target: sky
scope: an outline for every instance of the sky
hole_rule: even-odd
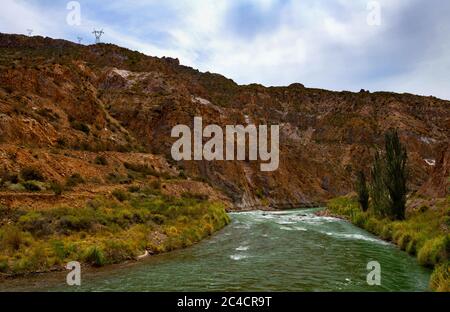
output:
[[[337,90],[359,91],[359,90],[404,92],[450,99],[450,1],[446,0],[186,0],[111,0],[107,1],[93,0],[68,1],[62,0],[2,0],[0,15],[0,32],[26,34],[28,29],[33,29],[33,34],[77,42],[77,37],[83,37],[82,44],[94,43],[93,29],[103,29],[105,33],[101,42],[112,43],[153,56],[166,56],[178,58],[182,64],[204,71],[219,73],[241,84],[259,83],[268,86],[280,86],[298,82],[310,87]]]

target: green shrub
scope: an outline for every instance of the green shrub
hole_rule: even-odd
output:
[[[63,216],[59,219],[58,228],[64,231],[74,231],[89,230],[92,226],[94,222],[92,217],[90,216],[70,215],[67,215]]]
[[[377,234],[382,231],[381,230],[379,225],[379,221],[375,218],[374,217],[366,216],[366,221],[364,224],[363,228],[364,228],[369,232],[373,234]]]
[[[128,191],[131,193],[137,193],[141,190],[140,186],[130,186],[129,188],[128,186]]]
[[[443,220],[443,224],[448,228],[450,228],[450,216],[445,216]]]
[[[33,192],[38,192],[42,190],[41,186],[35,181],[26,181],[21,183],[24,188],[28,191]]]
[[[3,231],[2,238],[2,247],[3,245],[6,250],[8,248],[14,251],[18,250],[24,241],[24,236],[20,229],[14,226],[6,226]]]
[[[85,123],[74,121],[70,123],[73,129],[80,131],[86,134],[87,135],[89,135],[90,131],[89,125],[88,127]]]
[[[389,224],[385,224],[382,229],[380,234],[383,239],[391,241],[393,238],[393,232],[392,225],[388,223]]]
[[[443,236],[427,241],[420,250],[418,254],[418,259],[420,264],[431,267],[448,260],[448,255],[450,247],[450,235],[446,235],[448,236]]]
[[[42,182],[45,181],[44,177],[38,169],[34,167],[26,167],[21,170],[20,175],[24,181],[38,181]]]
[[[436,266],[432,274],[430,281],[430,287],[435,290],[439,292],[450,292],[450,262],[446,262],[438,266]]]
[[[31,250],[31,255],[28,257],[27,262],[27,271],[40,271],[45,269],[48,265],[47,260],[48,262],[49,258],[46,252],[46,250],[43,243],[37,243],[39,244],[33,246]]]
[[[51,246],[55,255],[56,255],[58,259],[63,261],[64,260],[68,257],[69,257],[72,252],[74,252],[74,250],[73,245],[71,249],[70,246],[67,249],[64,243],[60,240],[54,240],[52,241],[51,242]]]
[[[406,251],[408,244],[412,241],[412,237],[410,233],[403,233],[402,235],[401,233],[399,240],[398,239],[397,244],[401,249]]]
[[[359,227],[364,228],[367,221],[367,217],[366,214],[358,212],[357,212],[352,215],[352,221],[355,225]]]
[[[18,220],[18,225],[20,225],[22,229],[33,234],[38,235],[36,236],[45,235],[51,233],[51,230],[49,226],[52,221],[43,217],[42,213],[33,211],[31,211],[21,216]]]
[[[62,195],[63,191],[64,191],[64,187],[61,183],[57,182],[51,182],[50,184],[50,188],[56,196],[58,196]]]
[[[117,239],[115,240],[109,240],[105,242],[105,246],[104,250],[105,258],[108,259],[108,263],[117,263],[133,259],[134,257],[134,253],[132,247],[128,244],[124,242]]]
[[[26,191],[26,188],[21,184],[12,184],[8,186],[8,190],[16,192],[19,192]]]
[[[145,175],[149,175],[157,177],[161,176],[160,175],[160,173],[159,173],[154,169],[145,164],[138,164],[125,162],[124,165],[125,168],[131,171]]]
[[[96,246],[92,247],[90,247],[86,252],[83,258],[85,262],[97,267],[100,267],[105,265],[106,264],[106,260],[104,254],[104,253],[101,249]]]
[[[262,199],[264,199],[266,197],[264,193],[264,190],[260,188],[258,188],[255,193],[256,197],[261,200]]]
[[[5,259],[1,258],[3,259],[0,259],[0,273],[7,273],[9,269],[8,259],[7,258]]]
[[[95,163],[99,165],[105,166],[108,165],[108,162],[105,156],[97,156],[95,160]]]
[[[129,197],[129,195],[124,191],[119,189],[112,191],[112,194],[115,198],[121,202],[126,201]]]
[[[66,182],[66,186],[69,187],[74,187],[85,182],[84,178],[80,175],[80,174],[76,173],[67,178]]]
[[[161,225],[165,223],[166,223],[167,219],[168,218],[163,215],[159,214],[154,214],[151,216],[151,220],[156,223],[156,224]]]
[[[114,184],[127,184],[132,183],[132,179],[129,177],[121,175],[117,173],[109,173],[106,178],[107,181]]]
[[[410,241],[407,243],[405,251],[412,255],[416,255],[419,247],[421,243],[420,239],[416,236],[418,235],[412,235]]]

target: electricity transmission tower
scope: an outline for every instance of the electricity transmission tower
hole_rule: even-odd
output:
[[[33,30],[34,29],[27,29],[28,35],[31,36],[32,36]]]
[[[83,39],[83,38],[78,36],[77,39],[78,39],[78,43],[81,44]]]
[[[104,34],[104,31],[102,30],[99,31],[94,29],[94,31],[92,32],[94,35],[96,39],[95,43],[97,44],[100,43],[101,36]]]

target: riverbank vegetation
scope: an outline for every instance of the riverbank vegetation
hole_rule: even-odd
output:
[[[0,206],[0,275],[13,276],[36,272],[43,272],[62,269],[68,261],[79,261],[86,265],[99,266],[132,260],[145,253],[155,254],[189,246],[212,234],[230,222],[222,203],[211,202],[194,194],[187,194],[177,197],[162,195],[157,189],[150,187],[124,189],[113,191],[112,196],[101,196],[89,201],[84,207],[75,208],[65,205],[49,209],[12,209]]]
[[[355,185],[356,197],[342,197],[331,200],[328,204],[328,209],[332,214],[344,217],[356,225],[386,240],[391,241],[410,254],[416,256],[420,264],[434,269],[430,284],[431,288],[440,291],[450,291],[449,265],[450,243],[450,197],[443,199],[427,199],[410,195],[409,202],[410,206],[407,210],[407,180],[408,174],[406,149],[402,144],[396,131],[389,131],[385,136],[385,150],[376,152],[370,174],[371,178],[368,186],[364,172],[360,171],[357,176]]]
[[[438,291],[450,291],[450,265],[449,261],[450,247],[450,236],[449,232],[450,222],[450,196],[445,199],[427,201],[426,199],[415,198],[411,198],[410,203],[417,201],[435,203],[431,205],[424,204],[408,212],[404,221],[393,220],[387,217],[382,217],[376,214],[370,209],[365,212],[361,210],[356,197],[347,196],[334,199],[328,202],[327,209],[333,215],[345,218],[357,226],[363,228],[385,240],[392,242],[397,245],[403,250],[416,257],[421,265],[434,269],[430,283],[431,288]]]

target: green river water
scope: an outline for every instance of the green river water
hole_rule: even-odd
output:
[[[415,259],[399,249],[344,221],[333,218],[315,216],[315,209],[278,212],[263,212],[259,211],[231,214],[232,224],[212,237],[190,248],[147,258],[141,262],[82,273],[82,287],[70,287],[65,284],[65,273],[4,282],[0,283],[0,290],[38,291],[427,291],[430,271],[420,266]],[[378,261],[381,266],[381,286],[369,286],[366,281],[366,277],[369,272],[366,268],[368,261]]]

